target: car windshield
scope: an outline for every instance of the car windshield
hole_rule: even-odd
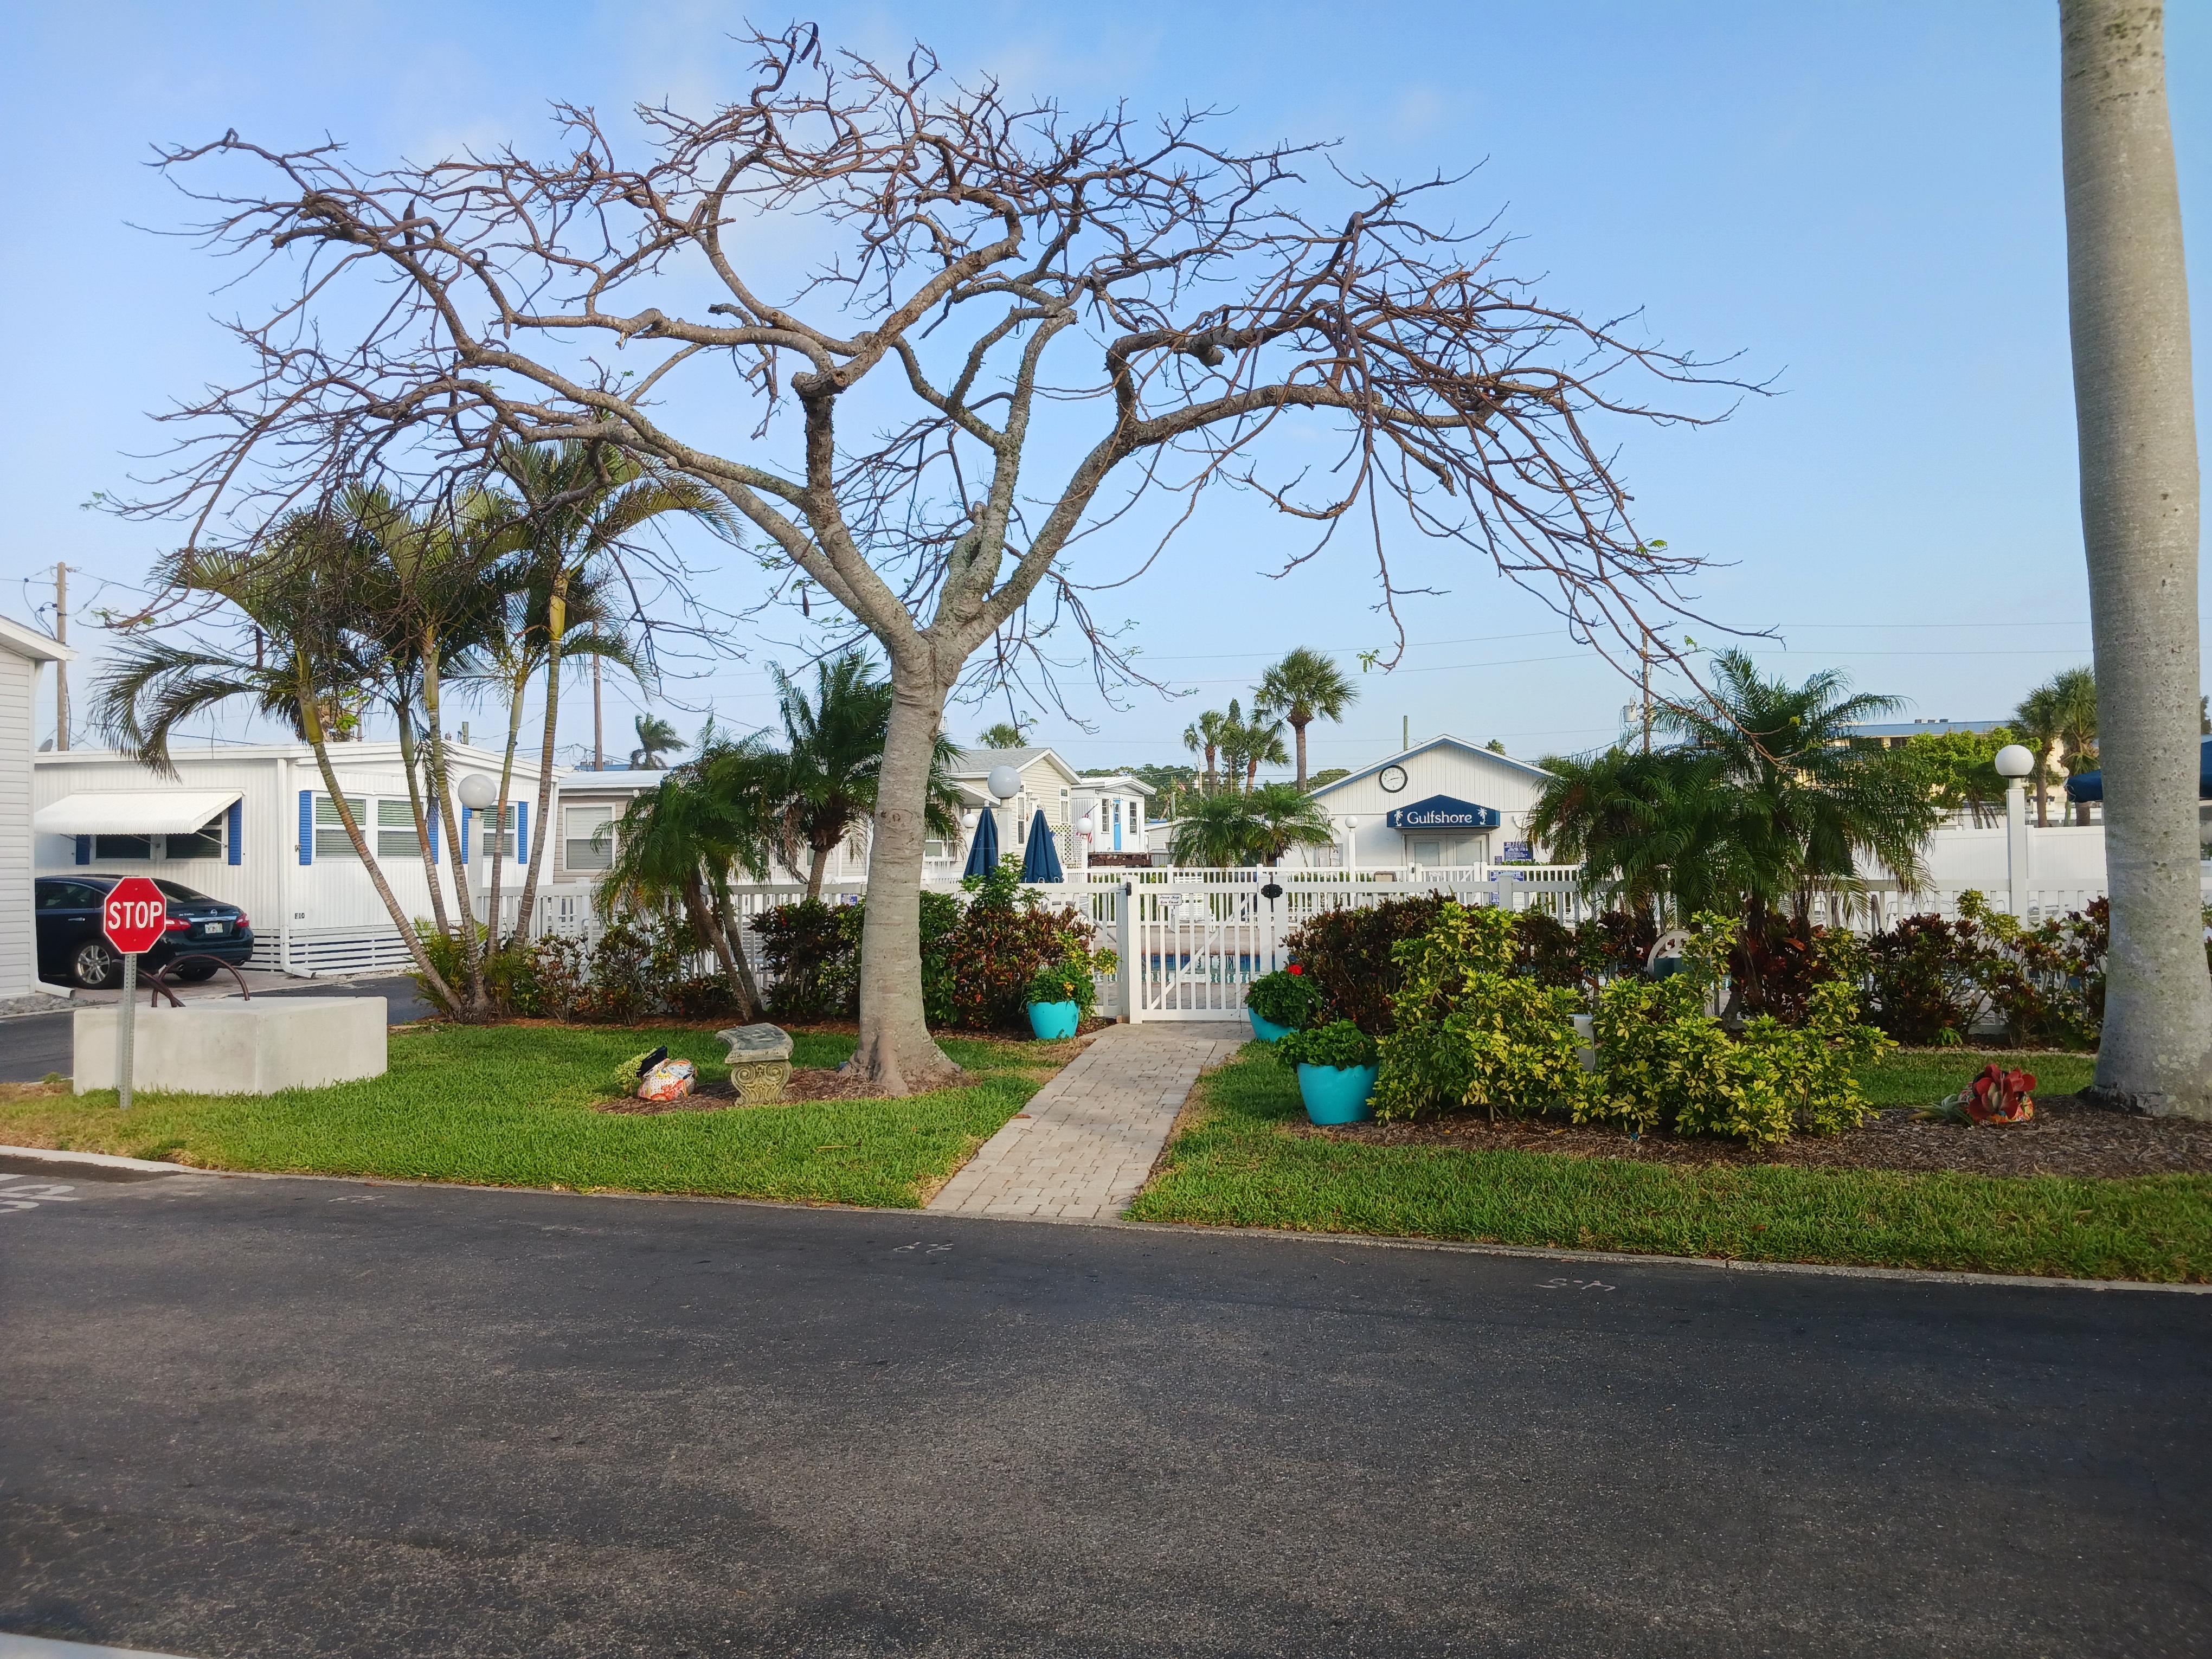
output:
[[[208,896],[180,883],[161,878],[155,878],[156,885],[167,898],[185,903],[207,903],[218,902]]]

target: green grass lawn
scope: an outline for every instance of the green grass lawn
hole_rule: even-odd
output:
[[[113,1091],[76,1097],[9,1091],[0,1100],[0,1142],[175,1159],[209,1168],[456,1181],[483,1184],[709,1194],[912,1207],[1016,1112],[1072,1053],[1072,1045],[947,1039],[944,1048],[974,1076],[973,1085],[898,1100],[825,1101],[633,1116],[595,1111],[591,1103],[615,1094],[614,1073],[623,1060],[660,1043],[698,1065],[703,1079],[726,1077],[723,1045],[708,1030],[438,1026],[393,1031],[386,1075],[372,1080],[264,1096],[209,1097],[136,1093],[129,1114],[118,1112]],[[795,1032],[795,1065],[834,1066],[853,1053],[852,1036]]]
[[[1256,1047],[1203,1081],[1201,1112],[1170,1148],[1168,1164],[1130,1212],[1133,1219],[1474,1241],[1507,1245],[2077,1277],[2199,1282],[2212,1279],[2212,1176],[2169,1175],[2124,1179],[2021,1177],[1801,1168],[1767,1164],[1692,1166],[1519,1152],[1369,1145],[1293,1136],[1284,1127],[1304,1119],[1293,1076]],[[1863,1075],[1870,1097],[1883,1104],[1925,1102],[1974,1074],[1984,1057],[1954,1052],[1894,1055]],[[2048,1091],[2066,1091],[2088,1080],[2088,1056],[2024,1057]]]

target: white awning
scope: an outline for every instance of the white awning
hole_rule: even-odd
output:
[[[238,790],[174,790],[94,792],[70,794],[33,812],[32,823],[35,832],[59,835],[118,835],[189,834],[198,830],[242,797]]]

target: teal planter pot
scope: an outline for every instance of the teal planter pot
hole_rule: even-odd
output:
[[[1051,1003],[1032,1003],[1028,1005],[1028,1014],[1034,1035],[1038,1040],[1053,1040],[1071,1037],[1076,1035],[1079,1021],[1079,1005],[1072,1000]]]
[[[1248,1016],[1255,1037],[1262,1042],[1273,1042],[1290,1034],[1291,1029],[1267,1020],[1248,1007]]]
[[[1300,1093],[1310,1121],[1317,1125],[1337,1125],[1366,1121],[1373,1117],[1370,1098],[1379,1075],[1379,1065],[1334,1068],[1301,1063],[1297,1067]]]

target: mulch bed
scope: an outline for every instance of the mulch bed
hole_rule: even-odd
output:
[[[1413,1123],[1363,1124],[1334,1127],[1294,1125],[1290,1132],[1308,1137],[1383,1146],[1449,1146],[1468,1151],[1513,1150],[1689,1164],[1775,1164],[1913,1171],[1950,1170],[1990,1176],[2128,1176],[2212,1171],[2212,1124],[2179,1118],[2145,1119],[2090,1104],[2074,1095],[2037,1097],[2035,1117],[2022,1124],[1973,1127],[1914,1120],[1912,1108],[1889,1108],[1857,1130],[1831,1137],[1799,1135],[1775,1147],[1755,1149],[1722,1140],[1655,1134],[1635,1138],[1620,1128],[1464,1116]]]

